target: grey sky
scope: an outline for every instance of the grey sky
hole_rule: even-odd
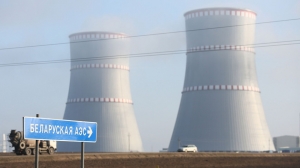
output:
[[[18,1],[0,0],[0,48],[64,42],[68,42],[68,36],[75,32],[95,30],[100,31],[112,31],[123,32],[130,35],[150,34],[154,33],[176,31],[185,29],[183,13],[190,10],[207,7],[227,7],[248,8],[258,13],[257,22],[300,18],[300,0],[294,0],[253,0],[249,1],[239,0],[213,0],[209,1],[195,0],[175,0],[171,1],[151,0],[146,1],[132,0],[125,1],[119,0],[110,1],[106,0],[65,1],[52,0],[40,1],[36,0]],[[130,68],[131,88],[136,116],[143,142],[145,151],[155,151],[168,146],[177,114],[183,85],[185,66],[185,54],[138,58],[131,58]],[[33,116],[37,113],[46,118],[62,118],[68,93],[70,69],[70,63],[8,67],[0,68],[0,133],[8,133],[10,129],[22,129],[22,116]],[[299,45],[288,46],[257,48],[256,55],[258,79],[264,108],[267,120],[272,136],[287,135],[299,135],[300,91],[300,79],[299,75],[300,49]],[[65,59],[70,58],[69,45],[59,45],[43,47],[7,50],[0,50],[1,64],[19,62]],[[131,39],[132,53],[142,53],[185,49],[185,33],[135,38]],[[256,43],[290,40],[300,40],[300,21],[287,22],[256,25]]]

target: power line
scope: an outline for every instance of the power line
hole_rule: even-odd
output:
[[[182,54],[186,52],[186,50],[175,50],[173,51],[153,52],[148,53],[132,54],[121,55],[109,56],[94,57],[86,58],[71,59],[55,60],[42,61],[30,62],[13,63],[5,64],[0,64],[0,67],[13,66],[31,65],[42,64],[60,63],[71,62],[87,61],[96,60],[104,60],[108,59],[127,58],[146,57],[155,56],[159,56],[177,54]],[[256,48],[267,47],[280,46],[291,45],[300,44],[300,43],[287,43],[289,44],[285,44],[269,45],[253,47]],[[206,52],[217,51],[228,50],[226,49],[220,49],[218,50],[212,50],[196,51],[193,52]],[[278,42],[271,42],[274,43],[280,43]],[[263,44],[268,44],[266,43],[260,43]]]
[[[42,61],[28,62],[12,63],[4,64],[0,64],[0,69],[1,67],[20,66],[29,65],[48,64],[58,63],[75,62],[83,61],[100,60],[114,59],[123,58],[137,58],[144,57],[161,56],[177,54],[183,54],[187,52],[186,50],[176,50],[172,51],[165,51],[159,52],[141,53],[136,54],[120,55],[108,56],[94,57],[86,58],[70,59],[52,60]],[[286,43],[287,42],[291,42],[300,41],[300,40],[290,40],[288,41],[281,41],[265,43],[260,43],[248,45],[243,45],[246,46],[253,46],[253,48],[261,48],[268,47],[283,46],[300,44],[300,42],[292,43]],[[212,52],[216,51],[229,50],[227,49],[220,49],[216,50],[210,50],[192,51],[195,52]],[[276,44],[278,43],[284,43],[286,44]]]
[[[300,18],[295,18],[293,19],[278,20],[272,21],[261,22],[255,23],[243,24],[235,25],[223,26],[206,28],[189,30],[175,31],[171,32],[167,32],[148,34],[140,35],[126,36],[123,38],[131,38],[142,37],[153,36],[170,34],[174,34],[188,32],[198,31],[209,30],[227,28],[238,27],[245,26],[256,25],[272,23],[285,22],[291,21],[295,21],[300,20]],[[72,43],[77,43],[92,42],[96,41],[113,40],[117,40],[115,39],[96,39],[94,40],[87,40],[72,42],[63,42],[57,43],[43,44],[26,46],[14,47],[0,48],[0,50],[10,50],[15,49],[32,48],[49,46],[64,45]]]
[[[73,59],[72,60],[70,59],[52,60],[47,60],[50,61],[55,61],[69,62],[82,61],[86,61],[100,58],[115,57],[119,57],[126,56],[127,59],[128,55],[131,55],[132,58],[135,55],[140,55],[157,54],[167,53],[182,52],[186,52],[186,50],[173,50],[171,51],[154,52],[146,53],[139,53],[133,54],[117,55],[104,56],[98,57],[81,58]],[[267,44],[284,43],[291,42],[300,41],[300,40],[289,40],[285,41],[281,41],[269,42],[262,43],[250,44],[238,45],[241,46],[254,46],[258,45]],[[39,63],[37,62],[26,62],[29,63]],[[41,62],[46,62],[44,61],[38,61]],[[12,62],[11,64],[13,64]],[[1,67],[1,63],[0,65]]]
[[[245,24],[235,25],[225,26],[215,27],[207,28],[197,29],[181,31],[167,32],[162,33],[148,34],[144,35],[130,36],[131,37],[139,37],[144,36],[161,35],[170,34],[179,33],[188,32],[197,31],[208,30],[217,29],[226,28],[237,27],[244,26],[255,25],[271,23],[282,22],[293,21],[300,20],[300,18],[294,18],[294,19],[278,20],[274,21],[270,21],[254,23]]]

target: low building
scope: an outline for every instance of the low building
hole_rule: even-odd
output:
[[[274,137],[273,140],[274,145],[276,150],[279,151],[286,150],[290,150],[288,151],[293,152],[299,150],[300,150],[299,137],[300,136],[294,136],[286,135],[284,136]]]

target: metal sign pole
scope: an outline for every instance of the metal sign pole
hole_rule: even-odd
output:
[[[81,142],[81,168],[84,168],[84,142]]]
[[[35,153],[35,168],[38,168],[39,166],[39,147],[38,140],[36,140]],[[36,114],[37,119],[39,116],[39,114]]]

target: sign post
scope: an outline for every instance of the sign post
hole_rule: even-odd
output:
[[[39,166],[39,143],[38,145],[39,140],[36,140],[35,153],[35,168],[38,168]],[[36,114],[37,119],[39,116],[39,114]]]
[[[84,168],[84,142],[81,142],[81,168]]]
[[[84,168],[84,142],[96,143],[97,139],[97,123],[95,122],[68,120],[51,119],[45,118],[38,118],[39,116],[37,113],[37,117],[23,117],[23,127],[24,139],[32,139],[36,140],[36,158],[35,156],[36,164],[36,168],[38,168],[38,153],[39,155],[38,146],[38,140],[47,140],[64,141],[77,142],[81,142],[81,167]]]

